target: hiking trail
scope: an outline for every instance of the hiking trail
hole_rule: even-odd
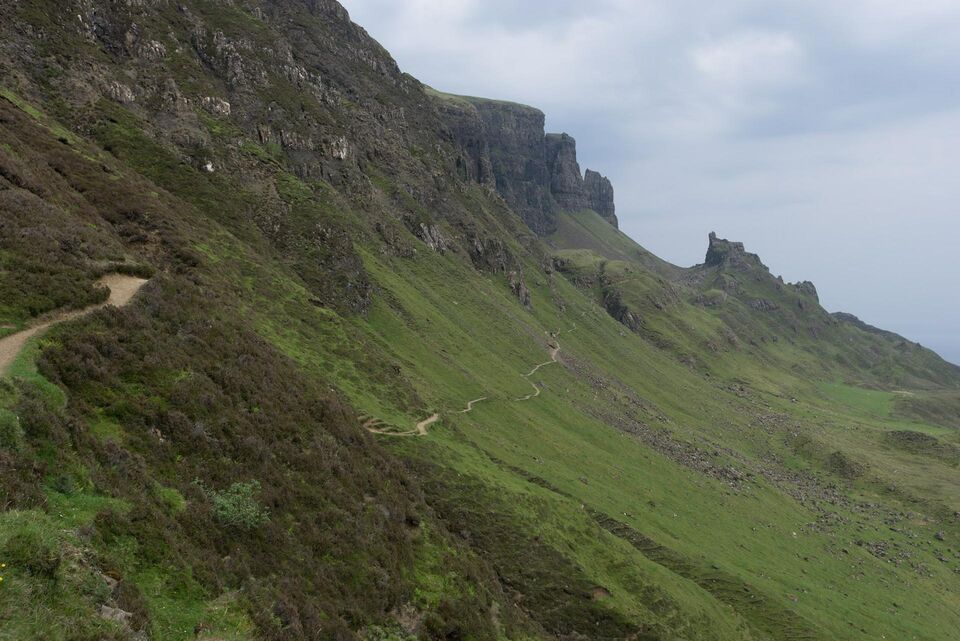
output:
[[[359,416],[363,429],[375,434],[398,437],[426,436],[428,433],[427,428],[440,419],[440,413],[434,413],[429,417],[417,423],[413,430],[398,432],[378,427],[386,424],[382,420],[364,415]],[[558,329],[555,333],[544,332],[553,340],[553,344],[547,343],[550,350],[550,360],[536,365],[527,374],[520,374],[534,389],[534,393],[513,399],[514,402],[526,401],[538,397],[541,393],[541,388],[528,379],[541,368],[558,362],[561,346],[557,338],[562,332]],[[467,402],[465,408],[455,413],[466,414],[473,410],[475,404],[489,399],[484,396]],[[577,328],[575,323],[566,333],[574,332]]]
[[[82,309],[56,313],[47,317],[36,325],[7,336],[0,339],[0,377],[6,376],[11,366],[22,351],[30,339],[41,334],[51,327],[57,324],[82,317],[96,310],[109,306],[122,307],[128,304],[134,296],[148,280],[119,274],[111,274],[101,278],[96,284],[109,289],[108,301]]]

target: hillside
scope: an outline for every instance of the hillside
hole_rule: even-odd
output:
[[[442,94],[411,77],[332,0],[18,1],[0,3],[0,338],[9,358],[0,388],[0,640],[495,639],[956,639],[960,623],[960,369],[911,341],[821,309],[812,283],[784,284],[740,244],[710,235],[704,264],[684,269],[664,262],[618,231],[613,185],[595,170],[581,172],[572,136],[546,133],[542,111],[514,103]]]

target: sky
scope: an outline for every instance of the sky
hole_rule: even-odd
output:
[[[788,281],[813,280],[827,310],[852,312],[865,321],[902,334],[960,363],[960,109],[960,1],[944,0],[591,0],[341,0],[353,18],[394,55],[402,69],[441,91],[529,103],[547,113],[547,131],[569,133],[577,139],[580,167],[598,170],[613,180],[621,229],[645,247],[669,261],[686,266],[702,262],[709,232],[742,242]]]

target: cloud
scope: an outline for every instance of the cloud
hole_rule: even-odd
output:
[[[750,31],[727,36],[717,41],[695,47],[691,52],[692,63],[708,82],[721,86],[747,90],[770,85],[795,82],[802,57],[802,49],[790,34]]]
[[[344,0],[352,15],[391,51],[404,69],[441,90],[527,102],[546,111],[549,129],[575,135],[582,164],[609,174],[617,191],[618,214],[626,231],[665,258],[685,265],[701,260],[709,230],[742,240],[788,279],[814,278],[828,307],[840,308],[943,349],[960,362],[960,331],[960,302],[946,292],[960,291],[953,238],[960,238],[960,181],[956,181],[956,142],[960,137],[960,93],[956,89],[956,61],[960,55],[960,4],[953,0],[809,0],[801,3],[790,0],[600,0],[588,3],[570,0]]]

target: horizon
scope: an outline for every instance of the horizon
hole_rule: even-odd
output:
[[[702,261],[708,232],[741,242],[787,281],[813,281],[828,312],[843,311],[932,349],[951,363],[960,364],[960,304],[946,294],[960,287],[949,240],[960,235],[952,204],[960,199],[960,186],[951,179],[951,131],[960,135],[960,100],[945,89],[959,45],[950,38],[953,26],[960,26],[960,7],[936,0],[906,10],[883,0],[858,0],[849,17],[824,1],[772,9],[744,0],[731,0],[706,12],[684,11],[684,3],[651,2],[645,5],[607,0],[586,8],[573,2],[481,3],[477,0],[344,0],[352,19],[386,47],[405,71],[440,91],[529,104],[545,112],[548,132],[565,132],[576,138],[581,169],[594,169],[612,179],[621,231],[668,262],[687,267]]]

